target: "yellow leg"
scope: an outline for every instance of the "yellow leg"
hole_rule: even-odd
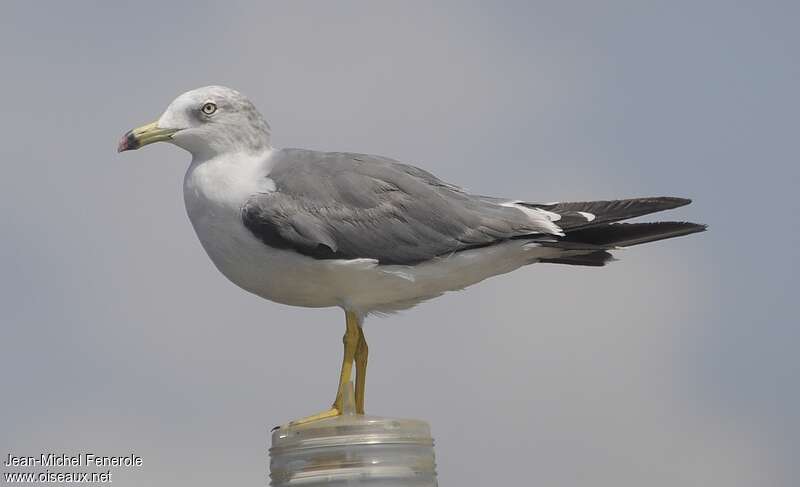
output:
[[[354,313],[346,311],[346,331],[343,337],[344,352],[337,394],[333,406],[329,409],[320,413],[293,421],[289,424],[295,425],[304,424],[313,421],[337,416],[342,414],[343,407],[344,389],[351,380],[352,368],[360,336],[360,328],[358,316]]]
[[[356,376],[355,396],[356,404],[356,413],[364,415],[364,405],[365,391],[366,375],[368,356],[368,348],[363,329],[360,325],[359,328],[359,338],[357,347],[355,352]]]
[[[344,395],[344,389],[351,380],[352,368],[357,348],[360,331],[359,321],[356,314],[346,310],[346,331],[343,338],[344,350],[344,354],[337,393],[333,406],[333,408],[339,410],[341,415]]]

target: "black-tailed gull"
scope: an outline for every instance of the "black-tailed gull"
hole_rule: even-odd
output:
[[[666,197],[544,204],[474,195],[423,170],[385,157],[364,154],[272,148],[270,127],[246,96],[226,87],[209,86],[184,93],[174,100],[157,121],[126,133],[117,150],[126,151],[162,140],[188,150],[193,155],[183,183],[186,209],[199,239],[214,264],[230,280],[247,291],[276,302],[305,307],[341,307],[346,313],[344,355],[336,398],[331,409],[298,422],[341,415],[344,386],[351,380],[352,364],[356,365],[356,411],[363,414],[367,347],[361,324],[368,313],[395,311],[535,262],[601,267],[612,258],[609,250],[704,231],[705,225],[681,222],[623,223],[619,221],[689,204],[689,199]]]

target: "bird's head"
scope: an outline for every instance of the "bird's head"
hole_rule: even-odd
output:
[[[268,148],[270,144],[270,127],[253,105],[244,95],[232,89],[220,86],[208,86],[183,93],[172,102],[157,121],[128,131],[119,142],[118,152],[137,149],[149,144],[163,141],[172,143],[190,152],[196,157],[204,158],[227,152],[251,152],[256,153]]]

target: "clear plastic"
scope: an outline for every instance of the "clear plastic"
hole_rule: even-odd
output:
[[[321,486],[332,487],[346,486],[395,487],[437,487],[433,442],[428,424],[417,420],[386,418],[355,414],[352,383],[346,390],[343,415],[300,425],[285,425],[272,431],[272,446],[270,450],[270,485],[274,487],[302,486],[307,487]]]

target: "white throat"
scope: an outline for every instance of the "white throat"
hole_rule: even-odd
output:
[[[242,205],[252,194],[275,191],[274,183],[268,176],[272,166],[272,149],[267,149],[259,153],[233,153],[221,154],[208,159],[194,158],[187,171],[184,180],[184,198],[187,210],[193,223],[195,218],[203,215],[197,213],[211,212],[215,214],[231,211],[240,211]]]

